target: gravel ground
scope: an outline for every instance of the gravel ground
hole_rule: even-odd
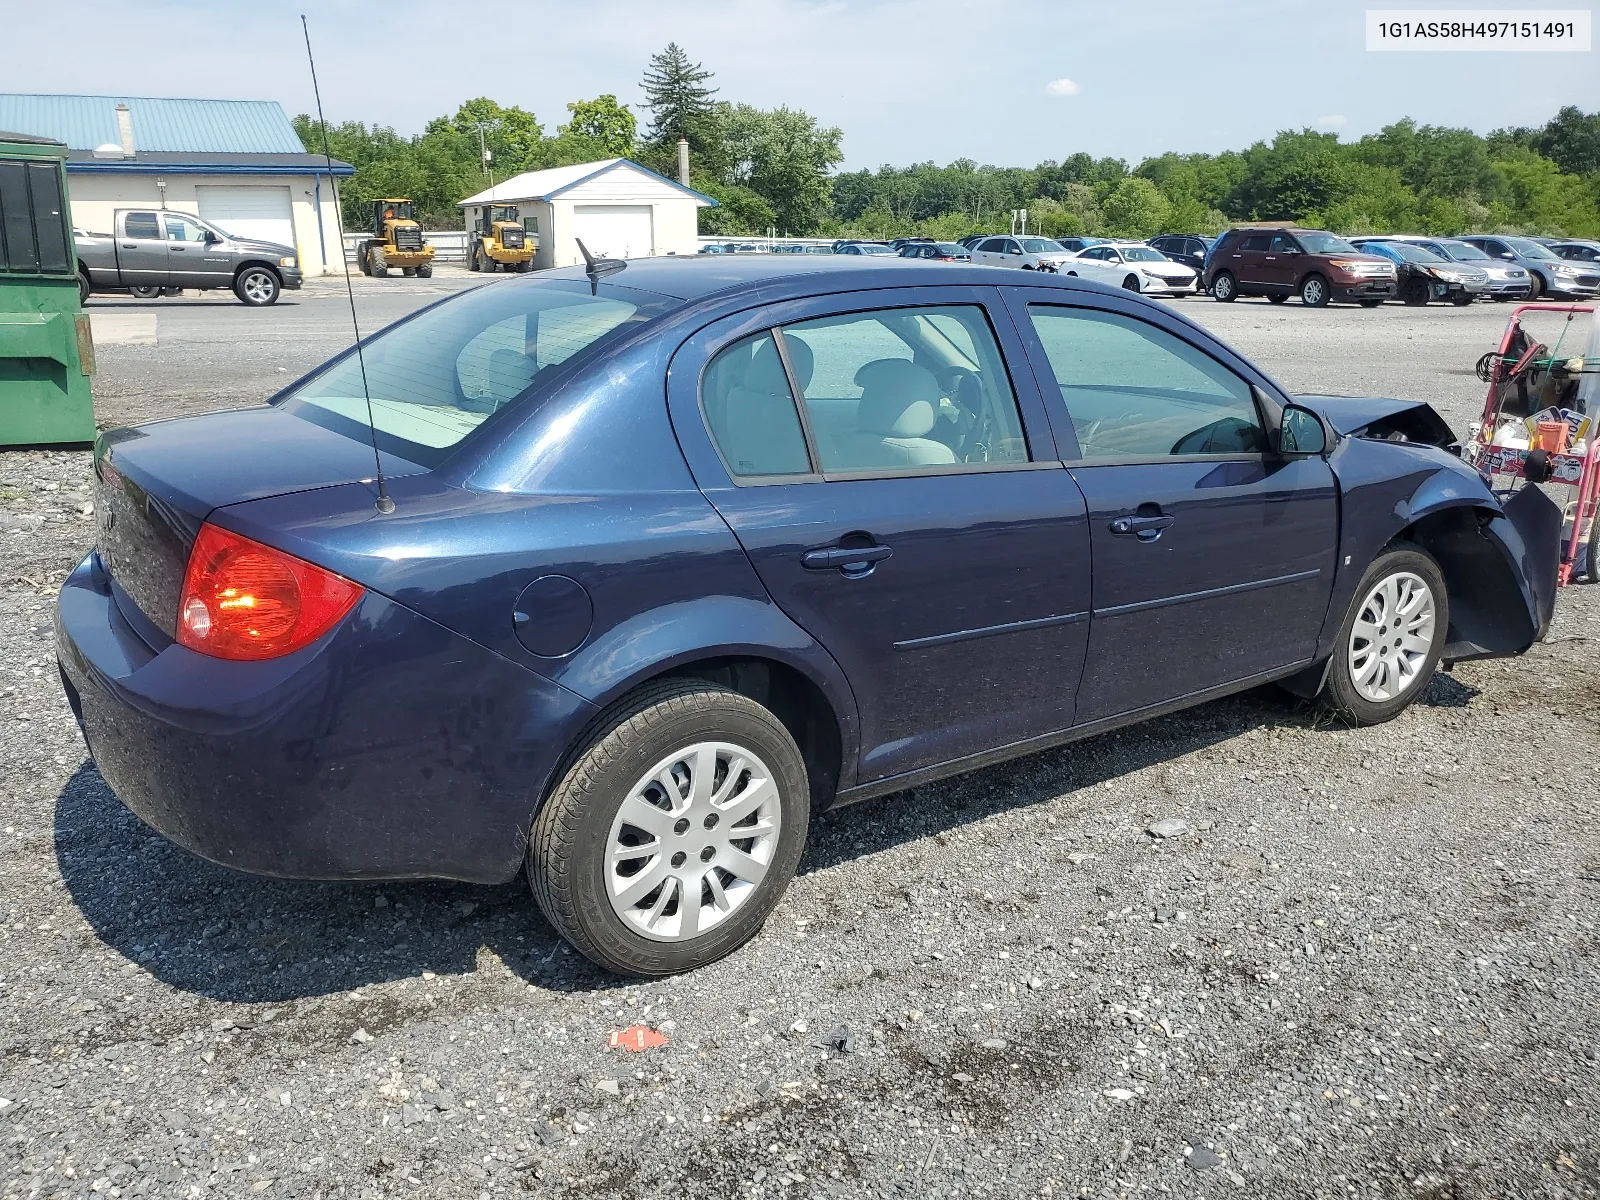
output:
[[[280,884],[227,873],[172,847],[121,808],[88,761],[54,675],[50,606],[54,587],[91,542],[84,453],[0,453],[0,1196],[300,1197],[1259,1196],[1551,1197],[1600,1195],[1596,906],[1600,844],[1592,779],[1600,692],[1600,587],[1565,590],[1550,639],[1521,660],[1462,665],[1391,725],[1352,732],[1271,692],[1245,696],[820,818],[801,874],[762,935],[735,957],[689,976],[638,986],[603,977],[558,943],[521,883],[505,886]],[[1433,400],[1460,429],[1479,407],[1471,363],[1497,339],[1504,307],[1316,311],[1191,300],[1181,305],[1297,390],[1374,391]],[[257,400],[341,345],[342,295],[320,283],[274,310],[254,312],[225,300],[93,303],[159,312],[159,347],[103,347],[97,389],[104,424]],[[443,270],[431,283],[362,281],[361,305],[374,325],[472,278]],[[608,1046],[610,1033],[640,1023],[668,1040],[639,1054]]]

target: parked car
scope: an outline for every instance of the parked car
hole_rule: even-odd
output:
[[[971,256],[965,247],[953,242],[929,242],[908,243],[900,248],[899,257],[951,262],[971,262]]]
[[[1536,300],[1545,295],[1555,298],[1585,299],[1600,294],[1600,265],[1567,261],[1533,239],[1506,235],[1466,235],[1459,239],[1476,246],[1492,258],[1517,265],[1527,270],[1530,276],[1530,300]]]
[[[932,243],[935,239],[928,237],[918,236],[892,239],[889,243],[890,248],[898,252],[908,245],[913,244]]]
[[[1361,252],[1337,236],[1324,231],[1285,226],[1239,227],[1223,232],[1207,258],[1202,286],[1219,301],[1231,302],[1241,295],[1261,295],[1278,304],[1297,294],[1305,305],[1323,307],[1335,299],[1357,302],[1364,307],[1375,307],[1396,293],[1396,265],[1386,258]]]
[[[198,217],[170,210],[116,209],[113,233],[75,232],[80,296],[85,301],[91,293],[126,289],[145,296],[157,296],[175,289],[231,289],[242,303],[256,307],[275,303],[284,289],[300,289],[303,279],[294,248],[260,240],[239,238]]]
[[[1024,235],[1010,236],[989,237],[970,249],[972,261],[975,265],[997,266],[1035,270],[1055,271],[1072,254],[1052,239]]]
[[[1150,239],[1149,244],[1170,259],[1188,266],[1195,271],[1197,277],[1202,273],[1206,255],[1215,239],[1189,234],[1165,234]]]
[[[1086,278],[1130,291],[1162,295],[1181,296],[1191,294],[1195,288],[1196,274],[1191,267],[1172,261],[1147,243],[1128,240],[1107,242],[1086,248],[1061,264],[1059,268],[1064,274]]]
[[[1413,243],[1380,237],[1351,239],[1358,250],[1388,258],[1396,264],[1398,296],[1408,305],[1422,306],[1435,299],[1446,300],[1457,306],[1468,306],[1488,289],[1489,280],[1487,272],[1466,264],[1455,263],[1428,249]]]
[[[1600,262],[1600,241],[1575,239],[1556,241],[1548,247],[1558,256],[1569,261],[1595,264]]]
[[[842,255],[858,255],[895,256],[895,252],[887,244],[872,242],[847,242],[835,249],[834,253]]]
[[[1104,243],[1110,239],[1091,236],[1069,236],[1052,239],[1065,249],[1075,254],[1090,246]]]
[[[1383,240],[1406,243],[1419,246],[1453,262],[1483,270],[1488,278],[1485,295],[1498,302],[1524,298],[1529,295],[1531,288],[1529,272],[1522,267],[1491,258],[1476,246],[1459,239],[1418,235],[1385,235]]]
[[[1454,435],[1424,403],[1292,395],[1205,330],[1141,296],[1054,274],[733,255],[714,272],[673,256],[504,277],[416,312],[257,406],[101,433],[93,455],[97,543],[61,586],[55,617],[61,680],[101,777],[133,812],[196,855],[241,871],[310,879],[443,878],[502,884],[523,869],[552,924],[595,963],[633,975],[670,975],[727,955],[759,930],[800,862],[811,815],[1276,680],[1358,723],[1388,721],[1421,695],[1440,661],[1520,654],[1547,628],[1561,512],[1535,487],[1503,502],[1447,447]]]
[[[969,250],[977,243],[989,237],[1000,236],[995,234],[971,234],[958,239],[958,244]]]

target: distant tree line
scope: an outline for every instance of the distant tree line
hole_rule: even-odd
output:
[[[1028,229],[1052,236],[1085,234],[1147,237],[1165,231],[1213,233],[1236,221],[1286,219],[1347,233],[1509,231],[1600,237],[1600,116],[1566,106],[1541,128],[1504,128],[1487,135],[1401,120],[1352,143],[1312,129],[1280,132],[1272,141],[1218,154],[1164,154],[1130,167],[1126,160],[1077,154],[1025,168],[982,165],[971,159],[836,174],[842,134],[796,108],[763,109],[719,99],[712,74],[674,43],[651,58],[641,81],[650,123],[641,133],[637,116],[611,94],[567,104],[568,119],[549,135],[534,114],[478,97],[409,139],[387,127],[348,122],[327,129],[330,152],[358,169],[341,188],[347,227],[368,228],[372,198],[410,195],[429,227],[455,227],[459,200],[515,173],[612,157],[631,157],[675,179],[679,137],[690,143],[691,185],[721,202],[700,214],[702,233],[889,237],[918,234],[943,238],[1008,227],[1011,209],[1028,209]],[[304,114],[294,121],[308,150],[322,151],[321,129]]]

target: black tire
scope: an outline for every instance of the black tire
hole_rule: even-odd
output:
[[[1214,277],[1210,291],[1215,300],[1232,303],[1238,296],[1236,281],[1230,272],[1221,271]]]
[[[1277,305],[1286,303],[1289,297],[1285,294],[1270,293],[1266,296],[1270,303]]]
[[[1587,542],[1587,560],[1585,578],[1588,583],[1600,583],[1600,511],[1592,513],[1590,532]]]
[[[234,291],[240,301],[249,306],[268,306],[276,303],[281,293],[281,284],[276,274],[264,267],[250,266],[240,271],[234,280]]]
[[[375,277],[387,277],[388,269],[385,250],[382,246],[374,246],[369,250],[368,259],[370,269],[369,273]]]
[[[518,264],[517,269],[518,273],[528,273],[532,268],[532,264],[531,260],[525,260]]]
[[[146,300],[161,298],[163,289],[159,286],[131,286],[128,290],[133,297]]]
[[[1416,700],[1425,690],[1435,671],[1448,635],[1449,621],[1449,600],[1444,578],[1435,558],[1411,543],[1395,542],[1379,555],[1362,577],[1337,636],[1324,693],[1329,706],[1354,725],[1371,725],[1391,720]],[[1434,606],[1433,629],[1428,651],[1409,682],[1388,699],[1376,699],[1363,694],[1357,686],[1351,662],[1356,626],[1369,596],[1387,577],[1405,574],[1420,579],[1431,593]],[[1389,634],[1398,627],[1379,625]],[[1386,655],[1393,647],[1385,645],[1382,652]]]
[[[1139,281],[1136,275],[1129,275],[1123,280],[1121,285],[1124,290],[1128,290],[1138,294],[1141,290]]]
[[[747,697],[704,681],[683,679],[647,685],[603,715],[535,819],[527,850],[527,875],[540,908],[557,931],[590,960],[612,972],[641,977],[665,976],[697,968],[732,953],[757,933],[793,877],[806,841],[810,807],[807,769],[791,735],[771,712]],[[608,851],[613,821],[632,788],[658,763],[678,751],[703,740],[725,740],[748,748],[767,764],[777,789],[781,826],[768,868],[748,900],[705,933],[682,941],[655,940],[619,917],[607,892]]]
[[[474,246],[469,254],[468,261],[468,269],[473,272],[477,272],[481,271],[480,251],[478,247]]]
[[[80,302],[80,307],[86,304],[91,294],[92,289],[90,281],[86,273],[80,271],[78,275],[78,282]]]
[[[1454,306],[1461,307],[1469,306],[1475,301],[1476,297],[1470,294],[1463,294],[1451,298],[1451,302]]]
[[[1402,297],[1403,302],[1409,306],[1423,306],[1428,305],[1430,288],[1424,280],[1414,278],[1406,284]]]
[[[1326,307],[1331,299],[1331,290],[1325,278],[1319,274],[1314,273],[1305,277],[1300,286],[1299,293],[1302,304],[1311,307]]]
[[[1358,301],[1361,307],[1369,309],[1376,308],[1382,305],[1384,301],[1380,298],[1369,298]]]
[[[1542,277],[1536,272],[1530,270],[1530,286],[1526,301],[1531,302],[1539,300],[1544,294],[1546,289]]]
[[[372,272],[370,257],[370,252],[368,248],[363,247],[359,255],[359,266],[361,271],[364,275],[371,276]]]
[[[420,265],[416,269],[416,276],[422,278],[431,278],[433,271],[432,263],[425,263]]]

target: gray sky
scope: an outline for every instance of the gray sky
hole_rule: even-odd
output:
[[[290,114],[313,108],[297,13],[309,12],[328,117],[386,123],[407,134],[476,94],[534,110],[550,132],[566,118],[565,102],[609,92],[637,107],[639,78],[649,55],[674,39],[715,74],[723,99],[799,107],[844,130],[845,168],[969,157],[986,164],[1026,165],[1080,151],[1137,160],[1159,152],[1241,148],[1282,128],[1319,127],[1353,138],[1401,117],[1483,131],[1505,125],[1539,125],[1565,103],[1600,110],[1600,60],[1596,54],[1377,54],[1364,51],[1363,5],[1342,0],[1134,0],[1093,4],[1067,0],[583,0],[521,5],[377,0],[223,5],[192,0],[148,0],[140,5],[74,0],[69,26],[53,6],[12,4],[5,22],[11,46],[71,49],[71,53],[10,54],[2,90],[279,100]],[[475,27],[478,12],[521,23],[522,37]],[[417,29],[413,50],[399,29]]]

